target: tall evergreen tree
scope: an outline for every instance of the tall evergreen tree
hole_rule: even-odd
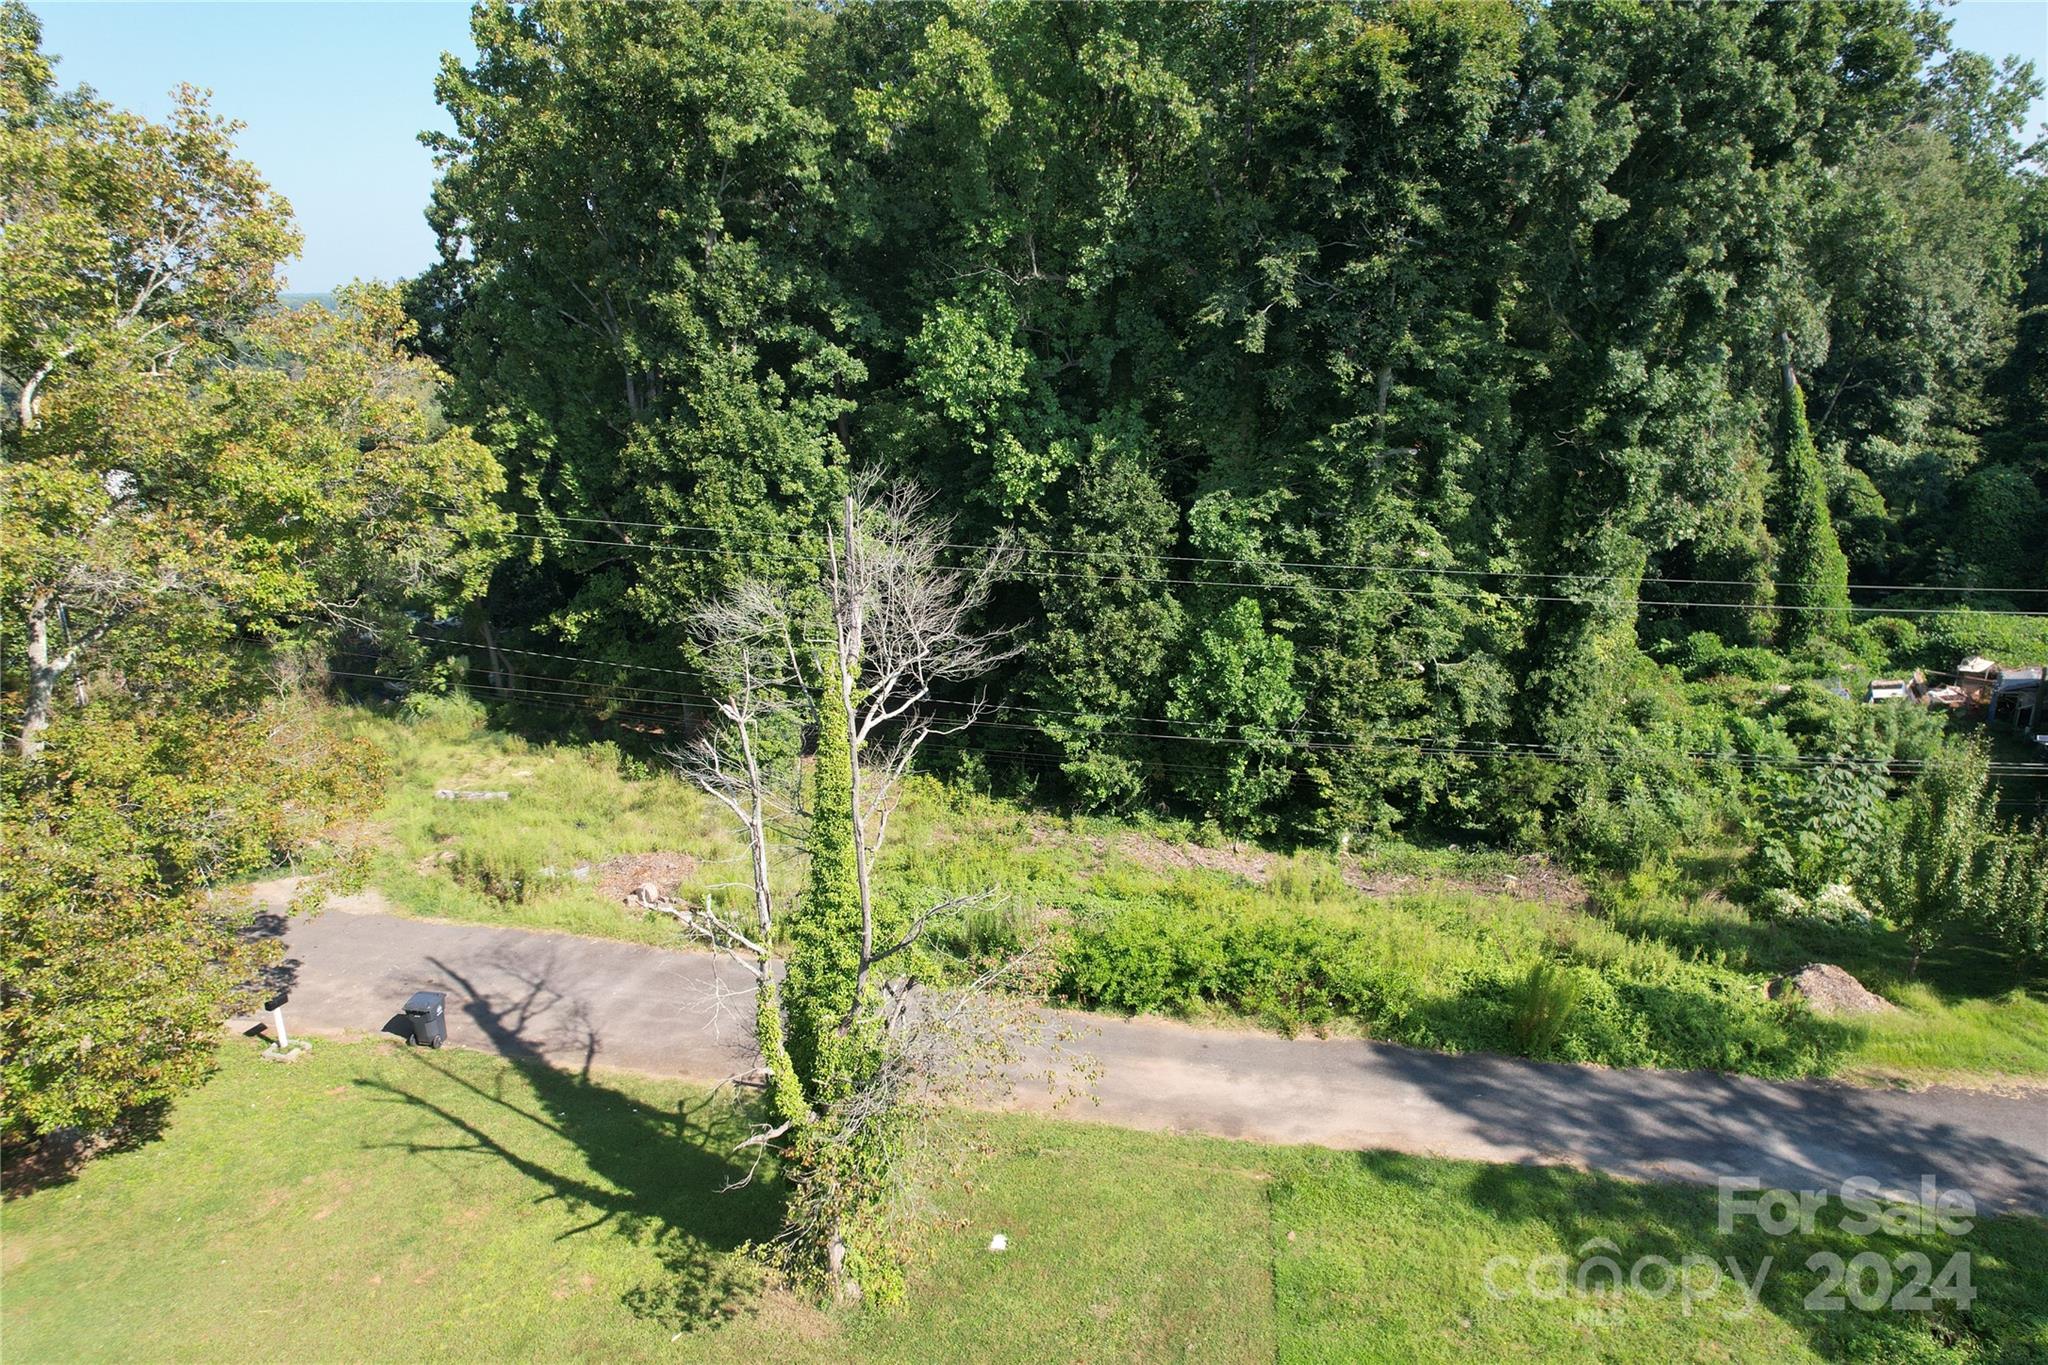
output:
[[[1808,426],[1804,394],[1788,354],[1783,367],[1779,424],[1780,457],[1776,483],[1775,516],[1779,553],[1777,563],[1778,599],[1785,616],[1782,638],[1789,647],[1803,647],[1819,639],[1843,632],[1848,614],[1848,564],[1834,533],[1820,461]]]

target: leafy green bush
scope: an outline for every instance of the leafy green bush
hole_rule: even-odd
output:
[[[1774,683],[1786,673],[1789,662],[1772,650],[1751,646],[1728,646],[1716,633],[1701,631],[1690,634],[1683,641],[1671,642],[1659,653],[1689,681],[1695,682],[1717,677],[1728,677]]]
[[[1913,662],[1930,668],[1950,669],[1963,658],[1978,653],[2009,664],[2025,664],[2048,658],[2048,620],[1973,610],[1956,610],[1952,614],[1922,618]]]
[[[1780,772],[1772,774],[1771,798],[1758,825],[1757,842],[1747,868],[1747,876],[1759,888],[1791,891],[1803,899],[1818,896],[1826,887],[1855,880],[1880,842],[1888,777],[1883,767],[1869,760],[1844,755],[1843,761],[1819,766],[1809,773]]]
[[[1578,869],[1632,872],[1661,863],[1698,822],[1699,812],[1690,787],[1698,774],[1681,765],[1661,771],[1647,770],[1617,774],[1607,779],[1557,822],[1554,837],[1564,861]]]
[[[413,690],[402,699],[397,708],[400,719],[409,726],[437,738],[452,739],[481,730],[489,719],[484,706],[466,693]]]
[[[337,816],[362,807],[374,792],[381,768],[371,746],[338,738],[322,710],[281,702],[244,714],[119,714],[107,705],[59,718],[40,762],[0,764],[0,1069],[0,1140],[11,1145],[58,1128],[109,1129],[160,1113],[169,1099],[210,1072],[223,1020],[249,997],[256,973],[276,947],[245,935],[252,909],[213,894],[223,882],[273,866],[301,849]]]
[[[1604,930],[1574,937],[1570,963],[1548,958],[1555,946],[1533,935],[1511,940],[1431,935],[1416,906],[1378,916],[1248,912],[1233,904],[1155,898],[1119,906],[1096,903],[1076,912],[1060,952],[1055,990],[1077,1003],[1130,1011],[1182,1014],[1211,1006],[1260,1017],[1288,1031],[1349,1019],[1385,1040],[1455,1051],[1490,1050],[1612,1065],[1708,1068],[1777,1076],[1822,1072],[1847,1037],[1799,1006],[1767,999],[1760,979],[1702,961],[1686,961],[1665,945]]]

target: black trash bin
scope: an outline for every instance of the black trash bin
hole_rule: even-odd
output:
[[[445,993],[422,990],[412,995],[406,1003],[404,1010],[411,1028],[411,1040],[414,1044],[437,1048],[442,1047],[446,1040],[445,1005]]]

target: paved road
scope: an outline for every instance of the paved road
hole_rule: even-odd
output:
[[[1089,1031],[1079,1046],[1101,1064],[1095,1101],[1069,1102],[1062,1114],[1140,1128],[1499,1161],[1571,1164],[1631,1177],[1711,1182],[1722,1176],[1755,1176],[1767,1187],[1829,1189],[1858,1174],[1909,1195],[1930,1175],[1944,1188],[1966,1188],[1984,1208],[2021,1207],[2048,1213],[2048,1094],[2012,1098],[1966,1090],[1874,1091],[1827,1083],[1774,1083],[1710,1073],[1619,1071],[1488,1056],[1451,1056],[1355,1040],[1290,1040],[1263,1033],[1193,1028],[1161,1020],[1059,1015]],[[604,1066],[706,1081],[730,1075],[751,1058],[751,1008],[742,971],[714,957],[569,936],[415,920],[376,912],[375,895],[344,900],[317,916],[276,923],[287,943],[291,1029],[346,1036],[382,1030],[414,989],[449,991],[449,1042],[566,1067]],[[1013,1103],[1022,1108],[1050,1108],[1050,1095],[1026,1087]]]

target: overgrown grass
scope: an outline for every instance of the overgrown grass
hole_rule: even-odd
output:
[[[355,724],[390,752],[394,780],[379,819],[381,840],[369,879],[401,909],[430,917],[504,924],[670,945],[676,942],[675,924],[599,891],[594,865],[613,856],[666,850],[691,854],[699,868],[681,894],[699,899],[711,885],[744,873],[743,847],[711,806],[672,778],[656,775],[609,744],[542,746],[485,726],[480,708],[450,699],[402,722],[359,711]],[[507,791],[508,800],[439,800],[434,793],[441,790]]]
[[[1711,896],[1685,899],[1665,895],[1615,906],[1611,918],[1618,931],[1659,941],[1695,959],[1758,975],[1778,975],[1815,961],[1837,964],[1900,1008],[1897,1012],[1841,1020],[1845,1041],[1836,1069],[1858,1079],[1992,1083],[2048,1077],[2048,1002],[2039,979],[2022,984],[2006,959],[1978,945],[1954,945],[1927,953],[1913,972],[1911,950],[1900,935],[1875,925],[1760,921]]]
[[[681,1083],[528,1069],[478,1054],[324,1042],[295,1066],[267,1066],[237,1040],[213,1083],[181,1102],[162,1141],[94,1161],[77,1178],[6,1206],[4,1325],[9,1361],[440,1358],[1217,1360],[1732,1359],[2022,1360],[2048,1352],[2048,1224],[2024,1217],[1987,1220],[1959,1239],[1933,1233],[1851,1240],[1825,1218],[1814,1236],[1768,1239],[1749,1224],[1719,1234],[1712,1189],[1628,1184],[1584,1173],[1180,1138],[1020,1117],[965,1115],[948,1120],[941,1145],[954,1159],[927,1191],[924,1246],[901,1311],[864,1315],[827,1312],[776,1289],[739,1248],[774,1229],[776,1191],[766,1182],[722,1194],[743,1117]],[[1808,1312],[1808,1254],[1970,1254],[1977,1301],[1967,1312]],[[1604,1238],[1624,1268],[1643,1255],[1733,1257],[1748,1275],[1773,1258],[1759,1308],[1745,1316],[1731,1281],[1703,1303],[1642,1291],[1531,1294],[1525,1267]]]
[[[1898,1014],[1879,1016],[1857,1026],[1857,1039],[1849,1064],[1876,1077],[1996,1080],[2007,1077],[2048,1076],[2048,1003],[2019,989],[1996,997],[1948,999],[1925,983],[1890,987],[1886,994],[1902,1008]]]
[[[1777,1075],[1847,1072],[1923,1080],[2048,1077],[2048,1003],[2016,986],[2004,962],[1966,949],[1932,956],[1910,982],[1905,944],[1886,930],[1755,921],[1716,894],[1741,852],[1736,843],[1686,853],[1671,876],[1599,883],[1582,904],[1561,875],[1499,852],[1384,846],[1353,857],[1232,847],[1185,824],[1062,817],[922,778],[908,783],[879,884],[907,910],[995,884],[1007,893],[1003,907],[934,927],[936,947],[979,961],[1042,929],[1060,945],[1059,990],[1072,1003],[1132,1011],[1259,1018],[1279,1028],[1361,1032],[1426,1047],[1524,1052],[1616,1065],[1704,1067]],[[720,810],[676,779],[606,745],[541,746],[486,728],[476,707],[446,702],[404,722],[360,713],[356,723],[390,750],[394,773],[372,882],[409,913],[679,945],[677,926],[602,892],[575,872],[617,855],[661,851],[688,855],[697,865],[673,890],[685,903],[735,894],[721,885],[744,877],[743,850]],[[1814,961],[1836,962],[1905,1008],[1875,1022],[1830,1022],[1764,996],[1765,981]],[[1546,970],[1555,1008],[1536,1030],[1524,1018],[1529,978]],[[509,791],[508,801],[440,802],[433,792],[450,787]]]

